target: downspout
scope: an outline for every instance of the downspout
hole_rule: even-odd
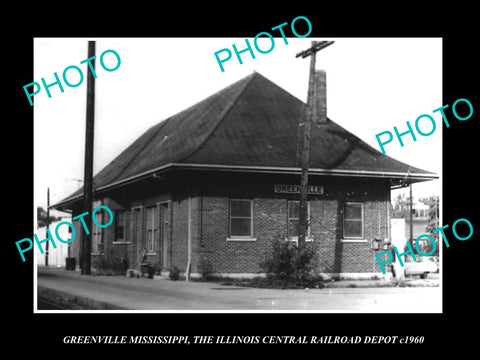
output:
[[[410,212],[409,216],[410,226],[409,242],[411,243],[413,240],[413,202],[412,187],[412,183],[410,183],[409,187],[410,195],[409,212]]]
[[[204,246],[203,237],[203,193],[202,188],[200,188],[199,201],[200,201],[199,208],[199,215],[200,219],[199,222],[199,226],[200,245],[203,249]]]
[[[191,196],[189,193],[187,210],[188,212],[187,235],[187,258],[186,275],[186,279],[187,283],[190,279],[191,263]]]

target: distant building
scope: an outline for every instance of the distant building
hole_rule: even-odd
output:
[[[430,211],[430,206],[420,202],[414,202],[412,205],[412,229],[413,234],[411,238],[412,244],[413,246],[416,239],[423,234],[428,234],[427,227],[429,225]],[[395,235],[397,239],[402,238],[402,240],[396,244],[400,244],[400,249],[403,249],[403,247],[410,238],[410,218],[408,215],[404,218],[395,217],[391,219],[392,226],[392,230],[397,232]],[[429,253],[432,247],[431,242],[426,238],[421,238],[418,242],[419,247],[424,253]]]
[[[149,261],[166,271],[176,266],[185,271],[190,267],[192,273],[199,273],[206,269],[218,274],[233,276],[261,273],[260,262],[271,249],[273,240],[298,241],[300,164],[299,149],[299,123],[305,104],[260,74],[254,73],[149,129],[94,177],[95,207],[103,203],[114,211],[114,223],[107,228],[92,228],[92,265],[101,256],[111,256],[127,261],[131,267],[136,267],[145,249]],[[369,276],[382,273],[374,256],[383,249],[385,240],[390,238],[390,221],[389,208],[391,187],[438,178],[435,174],[405,164],[381,153],[328,118],[327,123],[312,126],[310,151],[309,200],[309,232],[306,244],[317,251],[317,271],[342,276]],[[57,209],[72,211],[73,216],[82,213],[82,189],[55,205]],[[80,265],[80,233],[84,230],[77,220],[75,225],[78,238],[72,242],[72,254]],[[106,223],[105,214],[97,212],[98,223]]]
[[[419,202],[412,204],[413,221],[414,220],[428,220],[429,215],[430,207],[423,203]]]
[[[69,257],[69,250],[70,244],[65,244],[59,241],[55,241],[56,248],[53,247],[52,242],[48,242],[49,244],[48,259],[48,266],[55,267],[65,267],[66,263],[66,258]],[[46,254],[46,243],[42,244],[42,249],[44,250],[44,254],[41,254],[39,250],[34,252],[37,265],[43,266],[47,263],[45,262]],[[64,240],[71,239],[72,235],[69,226],[60,226],[58,229],[58,233],[60,237]],[[71,217],[62,215],[61,220],[53,222],[49,224],[49,231],[53,234],[58,224],[64,221],[71,222]],[[47,239],[46,227],[39,227],[36,233],[39,239]]]
[[[419,236],[426,233],[426,229],[428,224],[429,216],[429,206],[420,202],[416,202],[412,204],[412,212],[413,234],[412,239],[415,240]],[[410,218],[408,215],[405,219],[405,240],[407,241],[410,237]]]

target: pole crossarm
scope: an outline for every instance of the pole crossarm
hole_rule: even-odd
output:
[[[301,52],[296,54],[296,58],[300,57],[305,58],[310,55],[319,51],[334,43],[334,41],[322,41],[316,43],[310,48]]]

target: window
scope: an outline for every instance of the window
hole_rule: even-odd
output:
[[[412,213],[413,217],[420,218],[424,218],[428,217],[429,213],[429,210],[427,209],[412,209]]]
[[[126,217],[126,212],[123,210],[117,210],[115,216],[115,242],[122,242],[126,241],[125,237],[126,231],[125,233]]]
[[[242,238],[250,238],[253,236],[252,227],[252,216],[253,200],[231,199],[230,202],[230,237]]]
[[[95,253],[102,253],[104,250],[104,245],[102,233],[102,228],[98,226],[95,222],[95,221],[92,221],[92,252]],[[100,224],[104,224],[103,219],[103,211],[98,211],[95,213],[96,222]]]
[[[298,241],[299,232],[300,226],[300,201],[296,200],[288,200],[287,203],[287,215],[288,213],[287,230],[288,238],[294,241]],[[310,234],[310,224],[309,224],[306,236],[306,241],[311,241]],[[310,219],[310,204],[308,201],[307,206],[307,218]]]
[[[147,252],[150,253],[154,253],[155,251],[155,240],[158,229],[157,230],[156,225],[155,216],[156,212],[155,210],[156,208],[157,207],[154,206],[146,208],[146,244]]]
[[[347,203],[344,205],[343,220],[343,237],[346,239],[363,239],[364,236],[363,231],[363,203]]]

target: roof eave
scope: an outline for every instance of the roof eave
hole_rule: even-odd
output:
[[[296,167],[256,166],[240,165],[197,164],[189,163],[170,163],[165,165],[155,168],[121,180],[99,187],[94,191],[97,193],[106,191],[139,181],[155,174],[175,169],[204,170],[236,172],[271,173],[282,174],[299,174],[302,168]],[[412,173],[375,171],[332,169],[310,168],[309,173],[313,175],[325,175],[336,176],[380,178],[402,180],[402,184],[433,180],[440,177],[433,173]],[[61,201],[50,207],[57,209],[64,209],[68,206],[80,200],[84,194],[79,194],[75,196]]]
[[[359,170],[329,169],[319,168],[309,168],[309,173],[313,174],[339,176],[352,176],[386,178],[413,179],[422,180],[433,180],[439,178],[437,174],[431,173],[415,173],[411,172],[407,173],[401,172],[394,172]],[[251,172],[274,173],[287,173],[296,174],[301,172],[301,167],[286,167],[264,166],[232,165],[200,164],[173,163],[170,165],[181,168],[216,170]]]

